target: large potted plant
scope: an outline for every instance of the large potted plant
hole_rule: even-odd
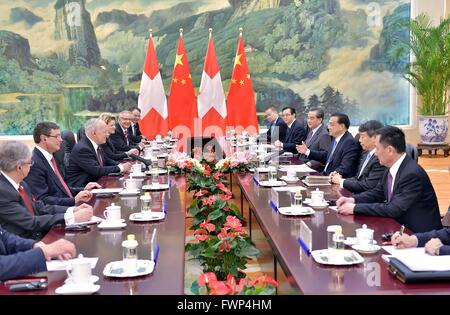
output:
[[[450,98],[448,92],[450,81],[450,18],[442,19],[438,26],[433,26],[429,17],[424,14],[422,14],[410,22],[410,37],[409,46],[414,58],[408,65],[405,77],[415,88],[420,97],[421,103],[418,108],[419,120],[419,130],[422,142],[427,143],[437,144],[445,142],[448,131],[448,106]]]

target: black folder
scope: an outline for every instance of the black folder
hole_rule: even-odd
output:
[[[398,259],[393,257],[389,259],[388,271],[395,276],[404,283],[425,282],[450,282],[450,271],[413,271]]]

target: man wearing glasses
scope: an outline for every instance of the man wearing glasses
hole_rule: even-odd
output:
[[[283,143],[279,140],[275,141],[274,145],[279,148],[283,150],[288,152],[297,153],[296,146],[302,143],[302,141],[306,140],[306,133],[304,128],[296,118],[296,112],[294,108],[290,107],[285,107],[282,111],[282,117],[284,121],[288,127],[286,133],[285,141]]]
[[[284,142],[285,140],[286,133],[287,129],[287,125],[286,124],[279,116],[277,110],[274,106],[270,106],[272,107],[267,108],[265,112],[266,121],[269,123],[267,134],[267,142],[273,142],[277,140]]]
[[[110,135],[110,139],[115,147],[118,151],[127,152],[132,149],[140,149],[137,143],[133,142],[133,138],[130,129],[132,121],[132,115],[130,111],[122,111],[119,115],[119,120],[116,124],[116,132]]]
[[[88,221],[92,218],[93,211],[92,207],[86,204],[75,207],[68,208],[64,206],[50,205],[46,205],[41,201],[36,201],[33,196],[29,187],[23,180],[28,174],[33,163],[30,151],[26,144],[16,141],[7,141],[0,144],[0,225],[6,230],[17,235],[25,238],[40,239],[55,225],[62,225]]]
[[[36,145],[32,153],[32,160],[34,163],[25,181],[30,187],[34,196],[38,199],[47,204],[66,206],[73,206],[90,200],[92,196],[91,189],[101,187],[98,183],[92,182],[88,183],[85,187],[69,187],[65,181],[60,171],[62,168],[54,157],[54,153],[60,150],[62,141],[60,129],[58,125],[52,122],[43,122],[37,124],[33,132],[33,138]]]

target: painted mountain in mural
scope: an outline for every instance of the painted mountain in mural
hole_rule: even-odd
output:
[[[63,127],[74,129],[89,115],[105,110],[118,111],[136,104],[149,30],[152,28],[163,80],[168,93],[179,31],[184,28],[184,37],[194,84],[198,88],[203,67],[209,27],[214,29],[213,34],[225,89],[227,90],[231,74],[239,27],[243,27],[247,54],[259,111],[270,105],[281,106],[292,105],[302,112],[310,106],[323,106],[327,111],[339,110],[352,111],[352,123],[358,123],[367,118],[381,119],[390,123],[406,124],[409,118],[405,108],[409,108],[409,89],[400,75],[409,56],[407,52],[399,50],[396,44],[399,38],[407,38],[408,30],[396,31],[398,23],[409,18],[409,1],[382,0],[376,2],[383,13],[377,26],[368,23],[373,14],[373,2],[362,0],[270,0],[191,1],[131,0],[126,2],[111,0],[58,0],[18,1],[7,0],[0,3],[0,117],[7,115],[22,117],[20,112],[40,112],[37,107],[53,95],[65,95],[54,101],[57,109],[48,109],[48,118],[63,119]],[[32,123],[4,126],[0,124],[3,133],[29,133]]]

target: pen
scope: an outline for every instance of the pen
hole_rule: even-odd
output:
[[[402,224],[399,234],[400,232],[400,236],[402,236],[405,228],[404,224],[403,226]]]

